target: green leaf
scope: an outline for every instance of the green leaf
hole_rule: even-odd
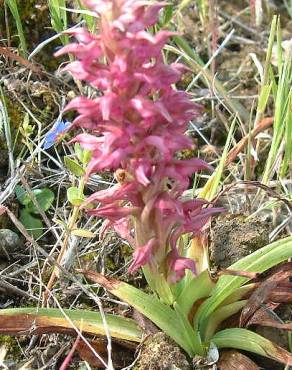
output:
[[[86,166],[89,162],[92,156],[92,151],[85,149],[83,149],[79,143],[75,143],[74,147],[75,153],[76,154],[78,159],[82,164]]]
[[[82,195],[80,195],[79,189],[76,187],[71,187],[67,189],[67,197],[70,203],[75,206],[80,206],[84,201],[84,196]]]
[[[85,166],[86,165],[88,164],[92,157],[92,151],[84,149],[86,150],[83,151],[83,155],[82,162]]]
[[[92,271],[77,270],[82,273],[89,279],[106,288],[108,291],[133,307],[148,318],[154,323],[177,343],[191,356],[195,354],[199,354],[203,355],[203,349],[199,343],[196,343],[196,337],[194,336],[192,345],[189,344],[189,332],[185,333],[185,328],[181,321],[179,320],[176,312],[170,307],[159,300],[153,295],[149,295],[138,289],[124,282],[119,281],[115,279],[105,277],[104,275],[96,273]],[[196,351],[193,350],[196,345]]]
[[[183,329],[185,339],[192,350],[192,354],[202,354],[201,349],[203,349],[201,341],[200,333],[198,331],[194,331],[194,330],[190,323],[186,314],[181,310],[180,306],[176,303],[174,303],[174,309],[177,315],[177,319]],[[200,352],[198,353],[198,348],[200,348]]]
[[[238,328],[232,328],[223,330],[215,334],[212,338],[212,342],[214,342],[218,348],[234,348],[243,350],[255,353],[272,359],[282,363],[286,365],[292,365],[292,355],[288,352],[265,338],[253,332],[246,329]]]
[[[83,152],[83,150],[80,144],[81,143],[75,143],[74,146],[74,151],[79,161],[82,162]]]
[[[20,221],[26,229],[31,236],[32,236],[36,239],[42,236],[43,232],[43,224],[41,220],[37,218],[32,216],[27,209],[22,209],[20,212]]]
[[[261,113],[263,113],[266,107],[270,94],[271,89],[272,87],[272,83],[268,84],[270,85],[264,85],[261,90],[258,103],[258,111]]]
[[[162,17],[161,23],[161,27],[165,27],[171,20],[173,16],[173,5],[168,5],[164,7]]]
[[[34,189],[33,192],[35,196],[40,208],[45,212],[50,208],[55,198],[54,194],[51,190],[47,188],[42,188],[44,189]],[[36,207],[31,200],[27,205],[27,210],[32,213],[39,213],[38,209]]]
[[[204,339],[207,342],[211,341],[213,336],[217,330],[217,329],[222,322],[233,315],[234,315],[243,309],[243,307],[247,304],[247,300],[240,300],[242,301],[237,301],[230,304],[225,305],[219,308],[213,312],[208,321],[208,324],[206,330]]]
[[[74,160],[68,157],[65,157],[64,160],[64,162],[69,171],[76,176],[79,177],[83,176],[85,173],[85,171],[81,165],[80,165]]]
[[[214,286],[214,284],[210,278],[208,271],[203,271],[200,275],[189,280],[184,287],[181,293],[177,299],[177,303],[182,311],[187,315],[194,304],[198,300],[209,296],[211,291]]]
[[[21,204],[25,206],[28,205],[31,201],[31,199],[25,189],[21,186],[20,185],[16,185],[15,188],[15,192],[17,199]]]
[[[278,264],[292,257],[292,237],[287,237],[266,246],[243,258],[229,267],[229,268],[233,270],[257,272],[261,273]],[[197,325],[202,334],[204,339],[204,331],[208,322],[208,317],[238,288],[251,279],[238,276],[221,276],[219,279],[212,292],[211,297],[202,304],[196,316]]]
[[[105,328],[100,313],[98,312],[83,310],[75,310],[65,309],[61,311],[58,309],[53,308],[49,309],[35,308],[14,308],[12,309],[4,309],[0,310],[0,333],[15,333],[15,330],[7,330],[6,323],[12,328],[15,327],[14,323],[17,322],[22,329],[19,334],[25,331],[29,332],[33,326],[43,328],[45,332],[46,326],[51,331],[53,327],[57,331],[63,328],[71,329],[74,328],[71,322],[82,331],[94,335],[105,335]],[[111,336],[117,338],[138,342],[142,341],[142,332],[134,320],[115,315],[105,314],[106,322]],[[66,316],[70,319],[69,321]]]
[[[55,197],[53,192],[49,189],[48,188],[45,188],[41,189],[35,189],[31,191],[34,195],[38,203],[40,208],[44,211],[47,211],[51,206],[53,202]],[[27,211],[31,213],[39,213],[38,209],[36,207],[27,191],[21,186],[17,185],[15,189],[16,196],[19,202],[26,207]]]

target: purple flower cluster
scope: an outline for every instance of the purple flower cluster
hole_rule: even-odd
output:
[[[71,53],[77,58],[65,68],[77,79],[85,81],[102,93],[98,98],[77,97],[67,105],[66,111],[76,109],[79,114],[72,124],[88,132],[77,135],[71,142],[79,142],[83,148],[91,150],[93,154],[87,169],[87,175],[104,170],[116,171],[118,184],[111,188],[97,192],[87,199],[87,203],[95,202],[99,204],[97,208],[88,212],[93,215],[104,217],[106,222],[105,228],[111,226],[124,238],[128,240],[134,249],[133,260],[129,270],[133,272],[146,264],[154,274],[162,274],[169,283],[175,283],[183,277],[187,268],[195,272],[194,261],[183,257],[179,244],[180,237],[186,233],[197,234],[213,214],[218,213],[222,209],[206,208],[208,202],[201,199],[182,201],[181,196],[189,185],[189,178],[194,172],[205,169],[210,169],[210,165],[199,159],[178,160],[176,155],[178,151],[193,148],[192,140],[185,135],[188,121],[197,116],[201,108],[190,101],[186,93],[175,89],[172,85],[178,82],[185,67],[177,63],[167,65],[163,63],[162,48],[172,32],[160,31],[154,35],[145,30],[157,22],[159,10],[166,4],[160,3],[149,3],[143,0],[83,0],[84,4],[100,16],[99,35],[93,34],[82,28],[71,31],[77,42],[67,45],[56,54]]]

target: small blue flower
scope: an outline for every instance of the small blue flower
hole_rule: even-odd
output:
[[[59,120],[55,122],[55,123],[51,130],[45,135],[43,147],[45,150],[50,148],[51,147],[62,138],[63,135],[67,132],[71,125],[71,122]]]

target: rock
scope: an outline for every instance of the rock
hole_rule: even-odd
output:
[[[215,225],[212,228],[211,235],[210,258],[211,263],[214,267],[221,268],[226,268],[246,256],[263,247],[269,243],[269,227],[267,223],[255,218],[246,220],[246,217],[242,215],[225,215],[217,218]]]
[[[143,344],[141,354],[137,363],[133,370],[189,370],[191,367],[188,361],[186,356],[175,342],[165,334],[161,332],[160,332],[148,337]]]
[[[0,229],[0,256],[10,257],[9,256],[10,253],[14,253],[18,250],[20,243],[20,239],[18,235],[16,233],[9,229]]]

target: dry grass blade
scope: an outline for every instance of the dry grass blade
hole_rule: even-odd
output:
[[[14,53],[6,47],[0,47],[0,54],[1,54],[7,57],[12,60],[16,61],[17,62],[23,66],[30,69],[32,72],[37,73],[42,73],[44,72],[43,67],[37,65],[30,62],[26,59],[25,58]]]
[[[219,276],[226,275],[237,276],[246,277],[249,279],[257,279],[259,276],[259,274],[255,272],[241,271],[229,269],[222,269],[216,274]]]
[[[267,117],[260,121],[258,125],[252,130],[250,134],[248,134],[245,136],[230,150],[228,154],[224,165],[226,166],[233,162],[239,153],[242,152],[246,145],[248,145],[249,140],[255,138],[258,134],[266,129],[271,126],[275,118],[271,117]]]
[[[264,190],[269,196],[278,200],[284,203],[290,209],[288,210],[292,210],[292,204],[290,200],[281,196],[274,190],[268,186],[258,181],[248,181],[243,180],[232,183],[224,188],[212,201],[215,203],[222,195],[228,193],[232,188],[243,185],[243,186],[250,187],[255,187]]]

